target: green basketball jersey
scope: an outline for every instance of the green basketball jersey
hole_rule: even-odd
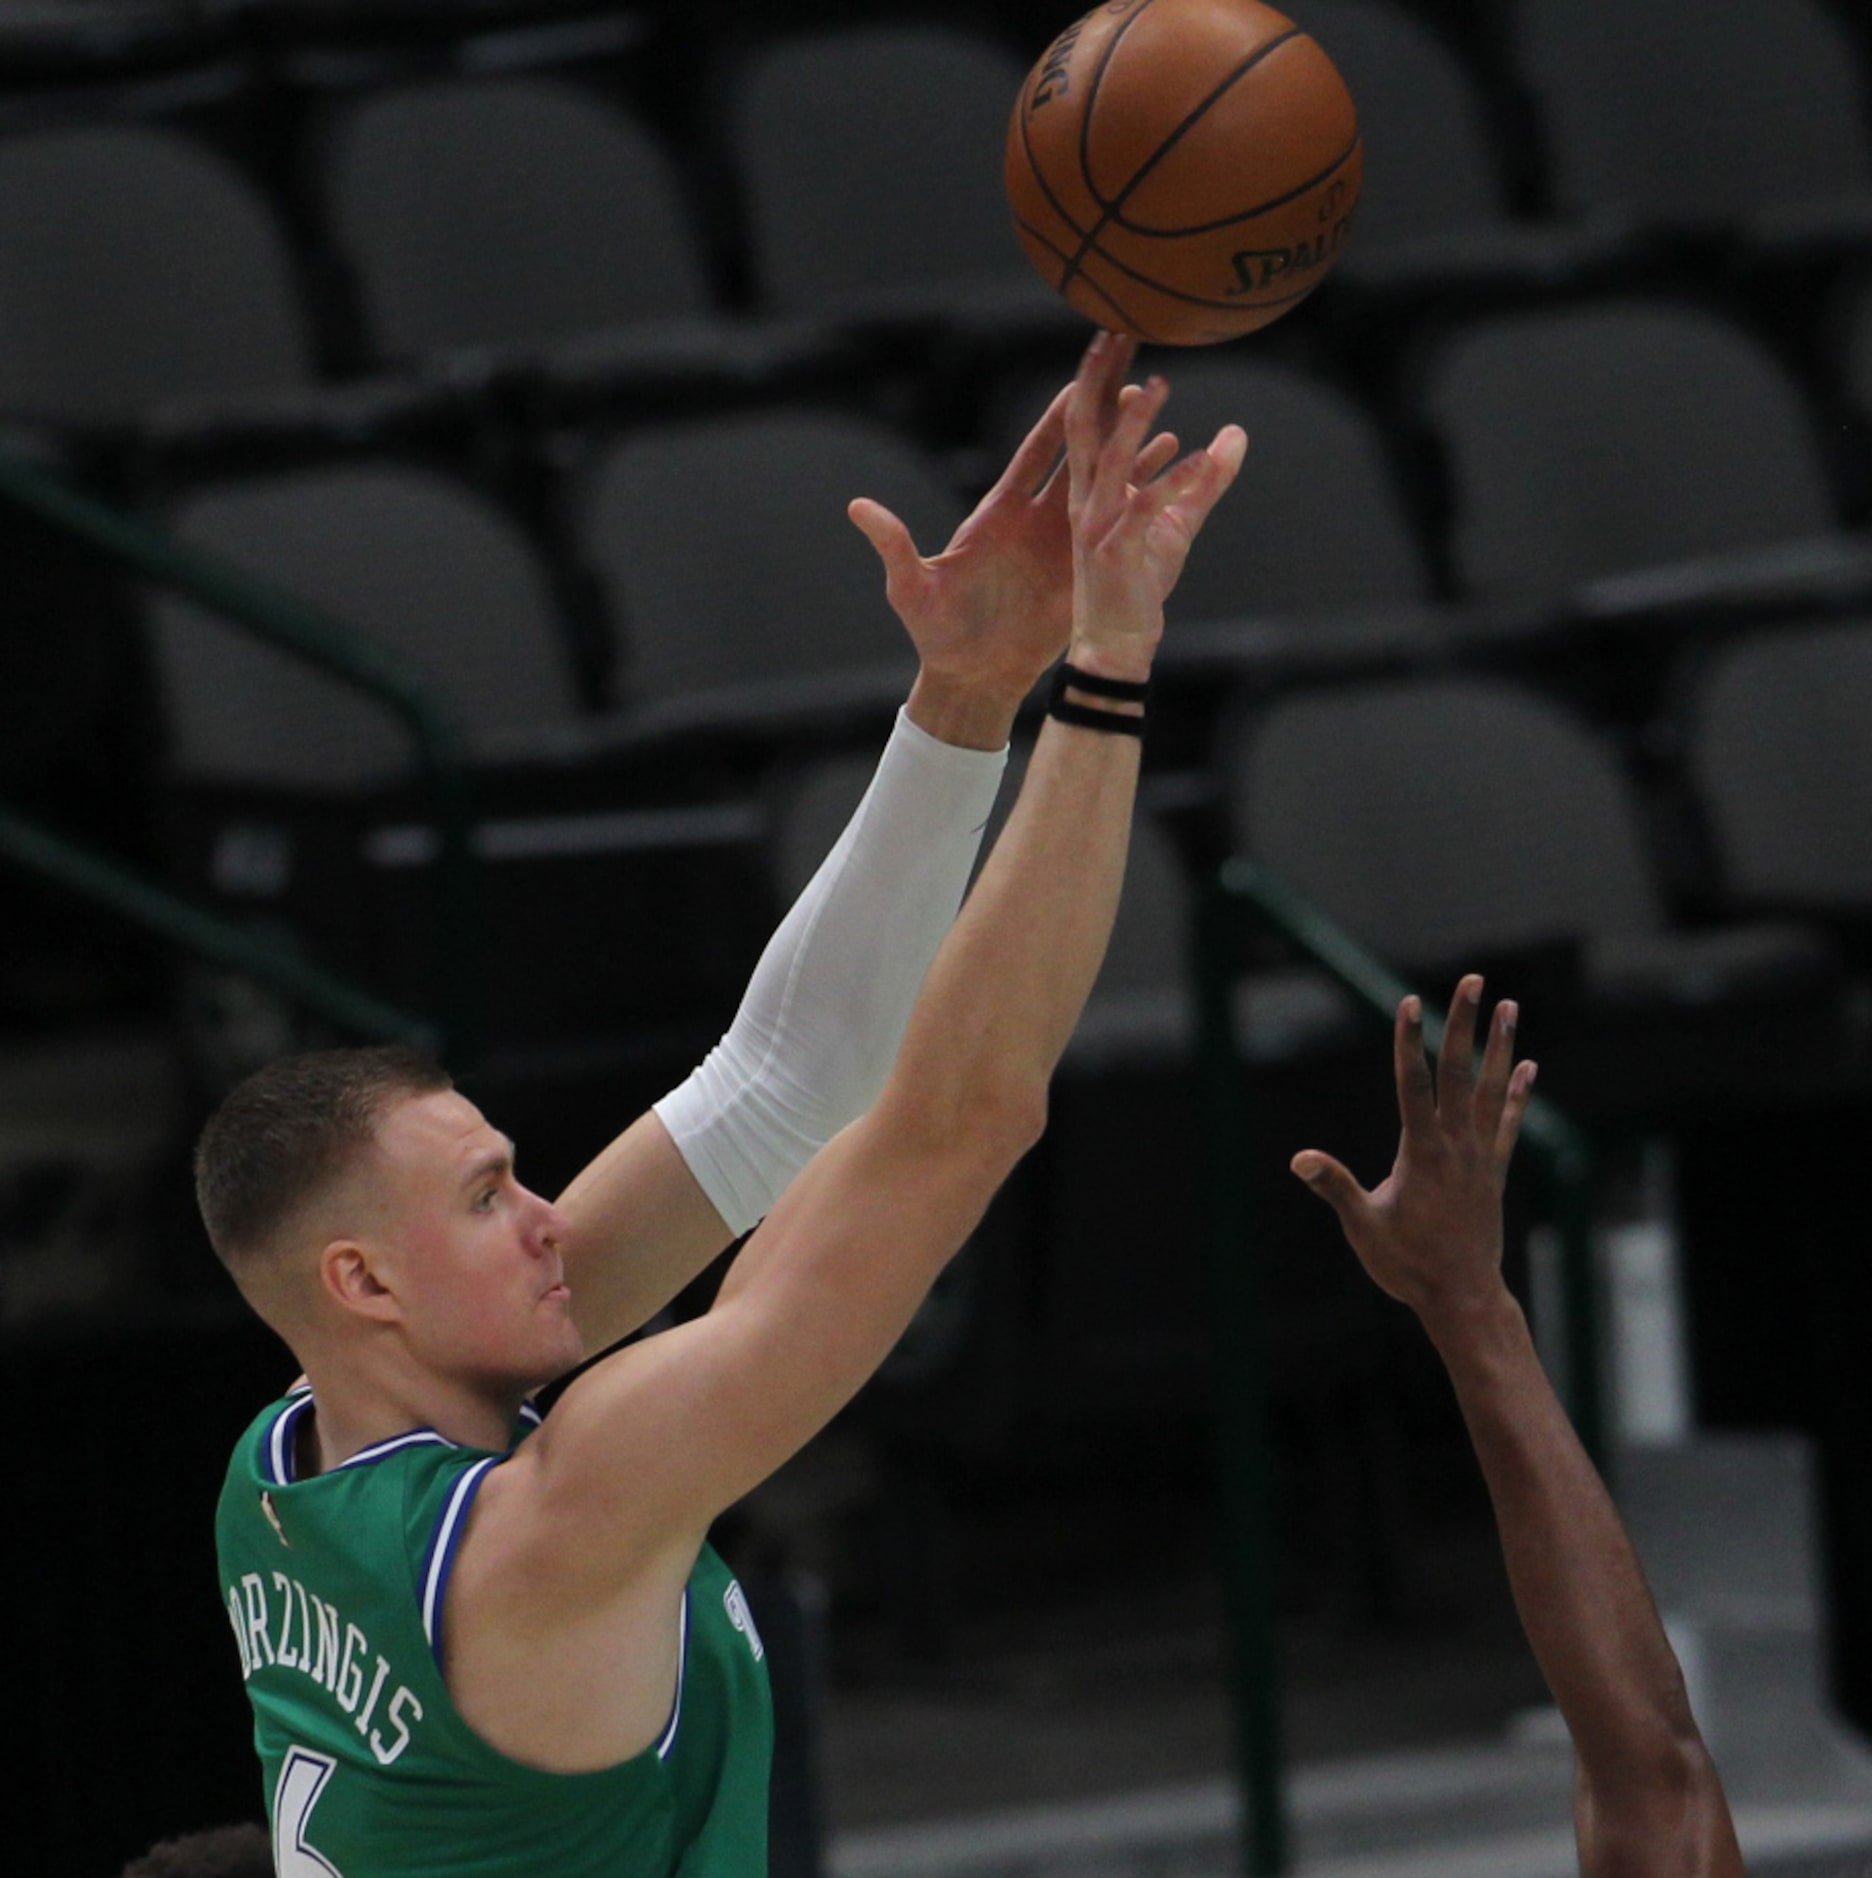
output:
[[[441,1617],[457,1543],[480,1481],[504,1456],[456,1445],[428,1428],[384,1440],[312,1479],[295,1479],[295,1439],[312,1397],[302,1389],[263,1411],[238,1443],[220,1499],[216,1530],[221,1588],[253,1710],[279,1878],[731,1878],[764,1875],[772,1716],[761,1642],[741,1590],[718,1557],[705,1547],[685,1590],[676,1704],[660,1740],[634,1758],[598,1772],[559,1775],[521,1765],[484,1743],[455,1711],[440,1664]]]

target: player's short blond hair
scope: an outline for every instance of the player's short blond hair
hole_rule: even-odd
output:
[[[197,1204],[216,1255],[237,1275],[248,1262],[273,1248],[290,1219],[352,1168],[372,1143],[381,1114],[395,1100],[449,1090],[453,1080],[431,1056],[410,1046],[393,1045],[312,1052],[277,1059],[238,1084],[207,1122],[196,1145],[194,1168]]]

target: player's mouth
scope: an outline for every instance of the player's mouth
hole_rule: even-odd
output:
[[[569,1286],[563,1280],[554,1284],[541,1294],[541,1301],[568,1301],[571,1295]]]

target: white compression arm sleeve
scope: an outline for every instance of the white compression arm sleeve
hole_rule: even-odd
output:
[[[814,1152],[873,1103],[888,1075],[923,979],[960,906],[1008,755],[963,749],[929,736],[901,712],[872,782],[852,820],[764,951],[731,1028],[692,1075],[655,1105],[684,1159],[728,1227],[738,1235],[756,1224]]]

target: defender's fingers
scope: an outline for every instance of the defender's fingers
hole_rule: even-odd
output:
[[[1370,1196],[1344,1166],[1332,1157],[1316,1150],[1305,1150],[1294,1156],[1290,1165],[1293,1172],[1333,1208],[1349,1237],[1370,1206]]]
[[[1481,1068],[1475,1091],[1473,1114],[1474,1126],[1482,1138],[1493,1140],[1500,1122],[1512,1072],[1514,1039],[1518,1018],[1518,1007],[1512,1000],[1503,1000],[1496,1008],[1489,1025]]]
[[[1446,1015],[1444,1034],[1437,1067],[1436,1096],[1439,1113],[1446,1127],[1462,1127],[1470,1121],[1476,1078],[1475,1051],[1475,1023],[1484,986],[1481,976],[1471,973],[1459,981]]]
[[[1432,1080],[1424,1045],[1422,1000],[1414,994],[1401,1001],[1394,1023],[1394,1070],[1402,1129],[1406,1139],[1426,1134],[1436,1126],[1436,1110]]]
[[[1502,1114],[1495,1133],[1494,1150],[1498,1167],[1504,1174],[1511,1159],[1532,1094],[1538,1073],[1538,1065],[1529,1059],[1517,1065],[1510,1079]]]

